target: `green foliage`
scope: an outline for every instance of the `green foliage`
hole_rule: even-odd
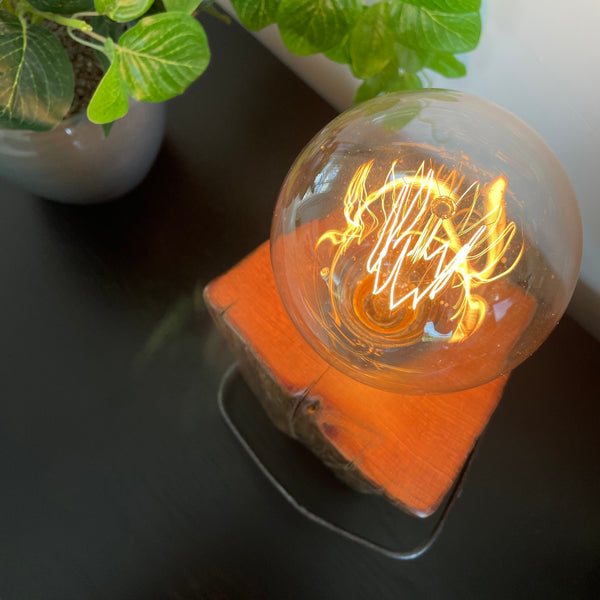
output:
[[[191,15],[198,7],[202,0],[163,0],[163,3],[167,11],[172,12],[183,12]]]
[[[30,0],[30,4],[35,8],[40,11],[65,15],[70,15],[78,12],[94,10],[94,0]]]
[[[481,31],[480,17],[478,12],[461,13],[463,14],[436,11],[410,4],[405,4],[397,13],[397,19],[395,26],[399,41],[410,47],[451,53],[464,52],[471,50],[477,45]]]
[[[456,13],[460,14],[479,11],[481,4],[481,0],[404,0],[405,4],[409,4],[429,10],[439,11],[449,13]]]
[[[448,78],[456,78],[464,76],[466,73],[466,68],[464,64],[453,55],[449,53],[431,53],[427,60],[427,67],[438,72]]]
[[[25,19],[0,10],[0,126],[5,128],[43,130],[51,129],[67,111],[73,99],[73,74],[68,57],[57,37],[39,25],[28,23]]]
[[[145,17],[121,36],[115,48],[120,64],[120,72],[129,95],[139,100],[157,102],[166,100],[182,93],[207,67],[210,57],[206,36],[202,27],[195,19],[182,13],[169,12]]]
[[[390,12],[388,3],[383,2],[366,7],[360,19],[352,29],[349,35],[349,48],[352,70],[357,77],[364,78],[372,77],[382,70],[392,59],[394,54],[394,33],[389,26]]]
[[[112,55],[112,60],[109,67],[94,94],[88,107],[87,114],[90,121],[101,124],[108,123],[120,118],[126,114],[128,110],[128,97],[126,87],[120,72],[120,63],[118,55],[114,51],[114,43],[111,39],[107,39],[106,46],[113,46]]]
[[[74,40],[95,48],[105,73],[88,106],[88,119],[99,124],[107,124],[126,115],[130,98],[152,102],[160,102],[181,94],[206,68],[211,57],[204,29],[191,15],[200,3],[196,0],[165,0],[163,5],[154,5],[154,0],[32,0],[28,3],[20,0],[2,0],[2,6],[8,10],[0,10],[0,127],[22,129],[49,130],[59,123],[69,110],[74,94],[74,77],[72,65],[57,36],[38,23],[48,20],[67,27]]]
[[[259,30],[275,22],[278,9],[279,0],[232,0],[232,4],[240,19],[247,28],[253,31]]]
[[[95,9],[99,14],[104,15],[114,21],[124,23],[135,20],[147,12],[155,0],[94,0]]]
[[[422,70],[425,66],[426,58],[426,54],[423,50],[410,48],[396,42],[395,47],[395,51],[396,65],[402,65],[403,72],[415,74]]]
[[[420,77],[416,74],[404,72],[399,69],[396,63],[390,62],[381,72],[372,77],[365,79],[363,84],[359,88],[355,98],[355,102],[360,102],[376,96],[380,94],[389,92],[413,89],[421,89],[423,85]]]
[[[328,50],[339,44],[354,25],[360,13],[361,7],[359,0],[281,0],[277,13],[277,20],[282,38],[287,47],[294,53],[298,55],[307,55]]]
[[[210,57],[206,35],[200,24],[191,16],[178,11],[146,16],[120,36],[117,43],[108,37],[104,43],[104,52],[111,62],[88,107],[88,117],[93,123],[106,123],[124,116],[128,109],[128,96],[141,101],[160,102],[181,94],[207,67]]]
[[[44,130],[54,127],[67,113],[73,97],[73,77],[72,66],[57,37],[39,24],[46,19],[68,28],[72,38],[97,50],[105,74],[88,106],[88,116],[94,123],[107,124],[127,114],[129,98],[154,102],[166,100],[182,93],[208,67],[210,52],[204,30],[192,15],[199,9],[219,17],[211,0],[30,0],[0,0],[0,127]],[[322,52],[330,59],[347,65],[362,82],[355,99],[360,101],[385,92],[423,87],[424,69],[434,70],[447,77],[460,77],[466,73],[465,65],[454,55],[475,49],[481,33],[480,0],[384,0],[366,4],[361,0],[231,0],[243,24],[254,31],[276,22],[285,45],[295,54],[306,55]]]
[[[480,0],[382,0],[368,5],[356,0],[242,0],[231,0],[242,23],[251,30],[259,29],[271,23],[277,23],[283,40],[290,51],[298,55],[306,55],[322,52],[333,61],[349,65],[354,75],[364,80],[354,100],[361,101],[382,93],[402,89],[417,89],[423,86],[423,69],[430,69],[450,78],[464,76],[467,68],[454,54],[472,51],[477,46],[481,33]]]

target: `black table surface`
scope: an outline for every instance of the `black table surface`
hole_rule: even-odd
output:
[[[264,598],[442,598],[600,598],[600,395],[598,391],[600,344],[567,316],[541,349],[514,372],[483,439],[462,496],[450,514],[440,539],[426,555],[412,562],[393,561],[335,535],[294,511],[253,465],[222,420],[216,404],[219,382],[233,358],[202,305],[201,288],[268,237],[272,210],[284,175],[302,146],[336,113],[239,26],[206,22],[213,55],[209,70],[184,96],[170,102],[166,140],[151,174],[131,195],[116,202],[92,207],[69,206],[34,198],[2,182],[0,315],[3,355],[0,365],[0,599],[5,600]],[[363,496],[350,492],[343,502],[325,503],[333,518],[349,518],[357,528],[403,547],[402,513],[375,501],[363,511]],[[338,492],[314,464],[308,464],[310,494]],[[246,389],[237,390],[241,410],[253,399]]]

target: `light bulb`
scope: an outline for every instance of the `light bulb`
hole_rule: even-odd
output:
[[[576,282],[581,254],[581,223],[575,196],[563,167],[539,135],[511,113],[485,100],[457,92],[430,90],[392,94],[360,104],[339,116],[316,135],[293,164],[282,187],[274,215],[271,238],[271,258],[278,291],[289,316],[303,337],[325,360],[347,375],[379,388],[414,394],[442,393],[475,387],[508,372],[530,355],[548,335],[565,310]]]

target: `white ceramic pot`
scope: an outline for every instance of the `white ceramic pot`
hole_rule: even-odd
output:
[[[35,195],[67,203],[88,204],[103,202],[120,197],[135,187],[147,174],[155,159],[164,137],[166,108],[164,103],[144,103],[131,101],[128,115],[114,123],[107,138],[99,125],[92,124],[82,113],[65,120],[53,130],[45,132],[0,129],[0,177],[4,178]]]

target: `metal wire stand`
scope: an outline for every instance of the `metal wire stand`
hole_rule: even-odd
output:
[[[228,391],[235,377],[240,376],[236,362],[228,368],[221,381],[218,393],[218,406],[224,420],[242,447],[263,474],[294,509],[311,521],[327,529],[344,538],[392,559],[399,560],[412,560],[421,556],[428,551],[439,536],[447,519],[449,512],[461,494],[468,470],[472,462],[478,446],[478,440],[469,455],[450,494],[443,507],[436,523],[425,540],[412,549],[404,551],[391,549],[344,528],[316,514],[298,502],[294,496],[288,491],[265,465],[254,451],[249,443],[234,423],[228,412],[226,407]]]

